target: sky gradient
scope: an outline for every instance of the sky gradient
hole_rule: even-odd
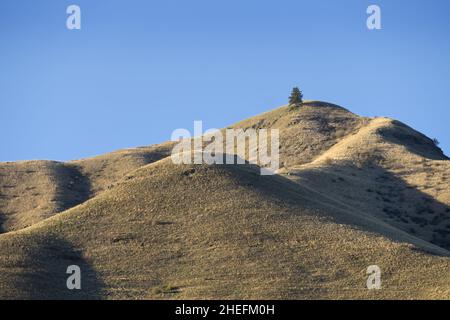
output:
[[[173,129],[182,128],[193,130],[193,120],[203,120],[204,128],[221,128],[240,120],[286,104],[292,86],[300,86],[306,99],[323,100],[341,105],[360,115],[369,116],[388,116],[402,121],[432,138],[437,138],[446,154],[450,156],[450,0],[372,0],[325,0],[311,1],[217,0],[165,1],[126,0],[1,0],[0,8],[0,161],[42,159],[67,160],[83,158],[123,148],[153,144],[169,140]],[[368,30],[366,26],[366,10],[369,4],[378,4],[382,11],[382,30]],[[82,30],[66,29],[66,8],[71,4],[80,5],[82,13]]]

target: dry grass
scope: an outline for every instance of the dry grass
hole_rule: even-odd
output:
[[[128,173],[138,168],[170,155],[172,143],[166,143],[155,146],[123,150],[92,158],[63,163],[52,161],[32,161],[0,163],[0,232],[19,230],[32,225],[53,215],[75,206],[99,194],[113,185]]]
[[[393,298],[450,299],[450,253],[445,249],[449,234],[450,201],[448,184],[442,182],[448,177],[449,161],[420,134],[405,126],[384,118],[368,119],[359,117],[339,107],[318,102],[308,102],[302,110],[294,110],[284,107],[236,124],[240,128],[280,128],[282,145],[280,152],[286,175],[263,177],[254,166],[173,165],[168,157],[171,144],[122,151],[94,158],[65,163],[34,163],[0,164],[1,213],[6,233],[0,235],[0,298],[179,299],[217,298],[234,299],[326,299],[351,298],[376,299]],[[76,263],[82,267],[83,290],[70,292],[65,286],[65,267]],[[367,266],[378,264],[382,270],[383,290],[370,291],[365,288]],[[78,182],[71,184],[74,174],[90,188],[82,195],[91,200],[72,199],[77,192],[85,191]],[[57,194],[60,201],[47,210],[38,207],[50,205]],[[427,153],[427,167],[419,161]],[[36,190],[32,199],[27,191]],[[73,208],[57,214],[71,204]],[[27,223],[16,222],[23,216]],[[431,188],[419,190],[424,184]]]

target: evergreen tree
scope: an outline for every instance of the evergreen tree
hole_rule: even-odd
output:
[[[303,96],[302,92],[298,87],[294,87],[289,98],[289,105],[294,106],[301,107],[301,106],[303,103]]]
[[[439,139],[434,138],[433,141],[433,143],[437,146],[441,143],[437,140]]]

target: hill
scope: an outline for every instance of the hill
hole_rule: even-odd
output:
[[[450,297],[449,247],[450,215],[449,161],[430,139],[397,121],[385,118],[362,118],[336,105],[312,100],[299,110],[286,106],[235,124],[233,128],[276,128],[280,130],[280,155],[282,167],[276,176],[261,176],[255,165],[174,165],[169,157],[172,143],[120,151],[98,157],[63,163],[38,161],[0,164],[0,214],[4,231],[0,236],[0,297],[8,298],[196,299],[200,298],[259,299],[395,298],[446,299]],[[72,291],[66,289],[66,267],[73,263],[82,268],[83,290]],[[366,290],[366,268],[377,264],[382,270],[382,290]]]

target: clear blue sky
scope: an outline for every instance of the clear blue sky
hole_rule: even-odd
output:
[[[168,140],[173,130],[179,128],[193,129],[193,120],[203,120],[205,128],[222,127],[239,120],[285,104],[292,87],[298,85],[303,89],[306,99],[324,100],[339,104],[360,115],[393,117],[439,140],[446,154],[450,154],[450,0],[317,0],[311,1],[217,0],[151,0],[0,0],[0,161],[35,159],[65,160],[82,158],[122,148],[152,144]],[[369,4],[379,4],[382,10],[382,31],[369,31],[366,27],[366,9]],[[66,7],[71,4],[80,5],[82,12],[82,30],[69,31],[66,27]]]

